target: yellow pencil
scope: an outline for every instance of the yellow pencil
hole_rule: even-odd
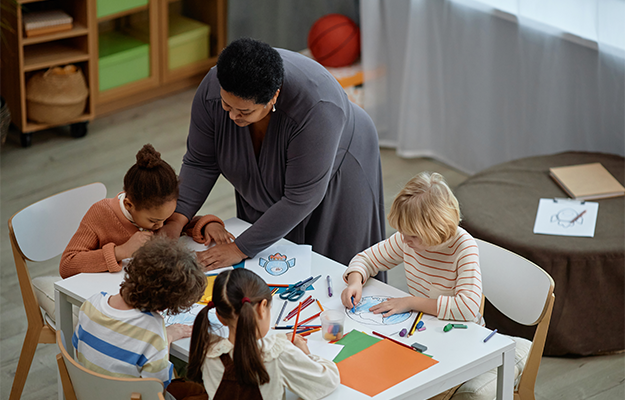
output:
[[[278,292],[279,288],[274,288],[273,290],[272,288],[271,294],[272,296],[276,294]]]
[[[317,303],[321,311],[324,311],[324,309],[319,301],[320,300],[316,300]]]
[[[423,312],[419,312],[407,336],[408,337],[409,337],[414,334],[414,333],[416,329],[417,325],[421,319],[423,315]]]

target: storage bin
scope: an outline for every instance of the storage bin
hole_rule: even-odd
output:
[[[175,69],[188,64],[209,58],[209,44],[210,26],[195,20],[175,14],[170,16],[169,21],[169,32],[168,45],[169,55],[168,59],[169,63],[169,69]]]
[[[138,7],[147,5],[149,0],[97,0],[97,13],[96,11],[97,18],[99,18],[131,9]]]
[[[209,58],[209,45],[210,26],[199,21],[176,14],[170,14],[168,24],[168,66],[170,70],[174,69],[199,61]],[[149,43],[149,31],[147,23],[143,23],[134,25],[124,29],[128,34]]]
[[[116,87],[141,79],[149,77],[150,73],[149,50],[149,44],[146,43],[117,31],[110,31],[99,35],[99,90],[102,91]]]

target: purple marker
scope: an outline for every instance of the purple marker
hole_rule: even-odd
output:
[[[328,292],[328,296],[331,297],[333,296],[332,283],[331,279],[329,275],[327,275],[326,281],[327,279]]]

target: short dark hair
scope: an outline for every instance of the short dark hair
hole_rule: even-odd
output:
[[[160,153],[150,144],[145,144],[136,156],[136,163],[129,169],[124,178],[124,190],[128,199],[133,202],[134,206],[139,210],[150,209],[160,206],[172,200],[177,200],[179,193],[179,182],[176,173],[168,163],[161,159]]]
[[[242,38],[234,41],[222,50],[217,62],[217,75],[221,88],[227,92],[246,100],[251,100],[258,104],[267,104],[273,97],[282,84],[284,77],[283,61],[279,53],[269,45],[263,42],[249,38]]]
[[[120,287],[120,293],[125,302],[131,307],[145,311],[158,312],[166,310],[174,314],[187,310],[203,296],[207,283],[206,277],[193,252],[175,240],[159,235],[153,237],[135,252],[132,259],[125,269],[125,278]]]

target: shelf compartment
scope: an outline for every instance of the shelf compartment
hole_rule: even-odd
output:
[[[24,71],[32,71],[47,68],[52,66],[63,65],[79,62],[88,61],[89,55],[86,49],[75,45],[68,41],[57,41],[37,44],[24,47]]]
[[[62,39],[80,36],[87,35],[89,32],[87,27],[79,23],[75,23],[72,29],[66,31],[45,35],[28,38],[23,38],[23,45],[29,45],[57,40]]]
[[[97,11],[96,16],[99,21],[116,18],[131,14],[148,8],[148,0],[97,0]]]
[[[117,31],[110,31],[99,35],[99,90],[104,91],[124,85],[150,76],[150,46],[146,43]]]

